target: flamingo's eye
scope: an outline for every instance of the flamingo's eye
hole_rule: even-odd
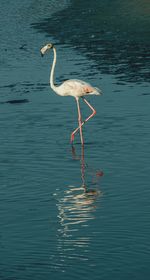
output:
[[[52,48],[53,46],[51,43],[47,45],[49,47],[47,48]]]

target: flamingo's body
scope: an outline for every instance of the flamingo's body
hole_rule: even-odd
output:
[[[80,134],[82,146],[84,143],[82,132],[82,127],[85,122],[86,122],[96,114],[95,110],[85,98],[84,96],[91,95],[102,95],[101,91],[97,88],[92,86],[88,83],[85,82],[81,80],[73,79],[68,80],[64,82],[59,86],[54,85],[54,71],[56,63],[56,51],[55,47],[51,44],[48,44],[41,48],[41,52],[42,56],[44,55],[47,50],[52,48],[53,49],[54,57],[52,66],[50,74],[50,85],[51,87],[58,95],[63,96],[72,96],[76,98],[78,110],[78,116],[79,126],[72,132],[71,137],[71,143],[73,143],[75,133],[80,129]],[[79,103],[79,98],[82,97],[83,101],[89,106],[92,111],[92,114],[83,122],[82,123],[81,117],[81,113]]]
[[[59,86],[55,89],[56,93],[57,93],[62,96],[67,96],[80,97],[91,94],[91,95],[94,94],[98,95],[100,94],[98,89],[93,87],[89,84],[81,80],[73,79],[71,79],[64,82]]]

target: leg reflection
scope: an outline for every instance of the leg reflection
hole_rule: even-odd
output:
[[[84,189],[85,194],[90,195],[88,196],[92,195],[95,196],[100,194],[100,190],[93,189],[89,188],[88,187],[85,181],[85,176],[86,170],[88,174],[92,176],[92,184],[98,185],[99,179],[104,175],[103,171],[99,170],[97,170],[95,171],[91,166],[91,168],[86,164],[85,163],[84,150],[84,146],[81,146],[81,156],[77,156],[76,151],[74,146],[72,146],[72,155],[73,159],[78,160],[80,160],[81,166],[81,172],[82,186]]]

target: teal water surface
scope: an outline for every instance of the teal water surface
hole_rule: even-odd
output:
[[[149,86],[149,19],[148,15],[149,5],[148,1],[95,1],[47,1],[16,1],[12,3],[6,0],[0,3],[1,64],[0,105],[0,269],[0,280],[16,279],[20,280],[33,279],[45,280],[50,279],[91,279],[95,280],[126,279],[149,279],[150,275],[149,261],[150,237],[150,188],[149,147],[150,132],[149,128],[150,118],[149,101],[150,97]],[[52,52],[41,58],[39,50],[47,42],[55,42],[57,50],[58,58],[55,76],[57,83],[68,78],[80,78],[102,89],[103,96],[92,96],[87,99],[96,109],[97,115],[87,123],[83,130],[85,141],[84,149],[81,148],[79,135],[76,136],[74,147],[70,146],[70,134],[77,125],[77,110],[75,100],[71,97],[62,97],[55,95],[49,87],[49,73],[52,60]],[[81,100],[81,109],[85,119],[91,112]]]

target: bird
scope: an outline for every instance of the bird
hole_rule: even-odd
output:
[[[52,49],[53,51],[53,60],[50,73],[50,86],[53,91],[57,94],[61,96],[72,96],[76,99],[78,114],[78,126],[71,134],[71,136],[70,141],[72,145],[75,137],[75,134],[79,131],[80,131],[80,135],[81,143],[82,147],[84,144],[84,140],[82,130],[82,126],[96,114],[96,111],[94,107],[86,100],[85,96],[92,95],[102,95],[102,91],[98,88],[97,87],[93,87],[91,84],[81,80],[77,79],[73,79],[65,80],[62,84],[58,86],[54,84],[54,72],[56,64],[57,56],[56,52],[56,48],[53,43],[49,43],[45,45],[40,49],[40,50],[42,57],[48,50]],[[83,121],[82,122],[79,100],[81,97],[82,99],[91,110],[93,112]]]

